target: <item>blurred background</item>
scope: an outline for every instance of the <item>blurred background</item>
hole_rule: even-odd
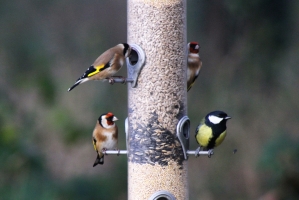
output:
[[[125,156],[106,156],[104,166],[92,167],[96,154],[91,143],[91,135],[96,121],[100,114],[111,110],[121,120],[117,123],[120,129],[119,148],[125,149],[124,121],[127,113],[127,86],[119,84],[112,86],[107,83],[89,82],[81,85],[71,92],[66,91],[103,51],[119,43],[126,41],[126,1],[64,0],[41,1],[35,0],[12,1],[4,0],[0,2],[0,109],[0,199],[103,199],[122,200],[127,198],[127,161]],[[299,136],[298,132],[299,116],[299,11],[299,2],[289,0],[255,0],[249,1],[227,0],[187,0],[187,25],[188,41],[199,41],[201,46],[200,54],[203,61],[203,67],[197,82],[188,94],[188,114],[191,121],[191,135],[203,116],[213,110],[223,110],[233,117],[228,123],[228,135],[224,143],[215,150],[215,155],[210,159],[204,156],[197,158],[190,156],[189,161],[189,171],[190,199],[263,199],[268,200],[299,199]],[[197,145],[191,136],[191,149],[195,149]],[[121,70],[120,75],[126,75],[126,67]],[[238,150],[236,154],[232,153],[234,149]]]

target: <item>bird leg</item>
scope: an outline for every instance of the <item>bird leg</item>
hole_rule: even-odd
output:
[[[208,150],[208,157],[211,158],[211,157],[214,153],[213,149],[209,149],[211,150]]]
[[[195,151],[195,157],[197,157],[201,154],[199,154],[201,147],[198,147]]]
[[[117,154],[118,157],[120,154],[120,149],[117,149],[118,153]]]

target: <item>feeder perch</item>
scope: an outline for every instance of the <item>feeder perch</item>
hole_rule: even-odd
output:
[[[187,116],[183,116],[179,122],[178,121],[177,128],[177,136],[182,146],[183,151],[185,160],[189,159],[188,158],[187,153],[188,148],[189,150],[189,143],[190,125],[190,121],[188,117]]]
[[[129,81],[126,82],[131,82],[131,85],[133,88],[136,87],[138,78],[139,75],[141,70],[145,63],[145,54],[142,48],[139,46],[135,44],[130,44],[131,48],[131,52],[130,56],[126,59],[127,63],[128,79]]]

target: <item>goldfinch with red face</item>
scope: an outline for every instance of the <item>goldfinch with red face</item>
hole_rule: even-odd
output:
[[[93,165],[94,168],[97,164],[104,164],[104,155],[103,151],[117,149],[118,137],[118,128],[116,124],[115,123],[118,119],[115,117],[113,113],[109,112],[101,115],[98,119],[95,127],[93,133],[93,144],[94,148],[97,153],[97,157]]]
[[[78,78],[74,85],[67,90],[70,91],[80,84],[81,84],[87,81],[94,80],[101,80],[103,81],[108,79],[120,70],[124,63],[125,63],[125,59],[129,56],[131,51],[131,48],[127,43],[117,44],[116,46],[109,49],[99,56],[94,62],[85,72],[80,78]]]
[[[202,66],[202,62],[198,53],[199,53],[199,49],[200,47],[198,43],[196,42],[191,42],[189,43],[188,44],[188,48],[189,52],[188,53],[188,59],[187,66],[188,64],[187,75],[187,91],[189,91],[193,85],[199,74]]]
[[[213,148],[218,146],[222,143],[225,138],[227,133],[226,130],[226,124],[227,120],[232,119],[225,112],[221,111],[213,111],[206,115],[205,117],[198,126],[196,130],[195,135],[196,140],[200,146],[200,147],[196,149],[195,154],[195,156],[198,156],[201,148],[209,151],[209,158],[213,153]]]

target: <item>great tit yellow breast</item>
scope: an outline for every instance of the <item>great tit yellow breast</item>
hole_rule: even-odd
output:
[[[208,126],[204,124],[200,126],[198,130],[196,135],[196,139],[200,146],[205,147],[207,147],[209,143],[209,142],[212,137],[213,136],[211,127]]]

